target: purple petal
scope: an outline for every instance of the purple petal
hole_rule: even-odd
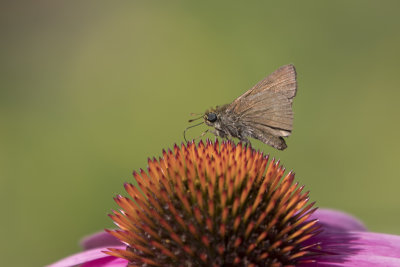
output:
[[[362,249],[361,253],[364,255],[380,255],[380,256],[396,258],[400,261],[400,236],[385,234],[366,232],[355,232],[354,235],[359,238],[358,242],[358,246]]]
[[[111,256],[109,257],[100,259],[89,262],[81,265],[80,267],[125,267],[128,265],[128,261],[124,259],[120,258],[112,257]]]
[[[346,231],[342,232],[324,232],[316,237],[314,241],[321,242],[321,249],[324,254],[315,258],[317,262],[300,265],[301,266],[344,266],[348,267],[353,266],[377,266],[396,267],[400,266],[400,236],[367,232],[351,231]]]
[[[103,251],[107,251],[107,247],[100,247],[102,248],[97,248],[84,251],[70,256],[52,264],[47,266],[48,267],[67,267],[76,266],[76,265],[107,258],[115,259],[116,257],[111,256],[104,253]],[[127,247],[125,246],[118,246],[117,249],[124,249]],[[126,260],[125,263],[125,267],[127,263],[127,261]],[[96,265],[99,266],[103,266],[101,265]]]
[[[312,215],[311,219],[318,219],[323,226],[324,230],[329,231],[366,231],[366,228],[363,223],[354,217],[346,213],[339,211],[327,209],[319,209]]]
[[[104,231],[102,231],[83,238],[80,243],[84,250],[86,250],[101,247],[110,247],[119,246],[123,245],[119,240],[110,234]]]
[[[400,260],[398,259],[387,257],[372,255],[355,255],[347,257],[344,261],[342,258],[333,256],[327,257],[322,261],[318,261],[315,263],[304,265],[299,265],[299,267],[335,267],[333,266],[342,267],[369,267],[374,266],[380,267],[378,266],[391,267],[400,267]]]

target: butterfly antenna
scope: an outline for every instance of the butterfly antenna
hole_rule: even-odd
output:
[[[204,123],[205,122],[202,122],[188,127],[184,130],[183,134],[185,142],[187,142],[187,140],[185,136],[186,131],[191,128],[198,126]]]
[[[200,116],[200,117],[192,119],[188,121],[190,123],[199,119],[203,118],[203,116]]]

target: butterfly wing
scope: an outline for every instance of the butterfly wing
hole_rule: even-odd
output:
[[[258,83],[252,88],[239,97],[227,107],[228,112],[233,112],[242,123],[251,129],[252,135],[251,137],[256,138],[274,147],[287,147],[277,143],[285,143],[281,136],[289,136],[292,130],[293,116],[292,103],[297,91],[296,73],[294,65],[285,65],[274,72]]]

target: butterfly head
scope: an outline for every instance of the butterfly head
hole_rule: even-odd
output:
[[[216,113],[213,111],[207,111],[204,116],[204,120],[207,125],[210,126],[214,126],[214,124],[218,121],[218,117],[217,113]]]

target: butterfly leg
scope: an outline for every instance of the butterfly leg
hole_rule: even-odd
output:
[[[251,143],[250,140],[249,140],[245,137],[240,137],[240,141],[243,143],[244,143],[245,146],[251,147]]]
[[[204,136],[209,130],[208,129],[205,131],[199,136],[193,139],[194,140],[198,139]]]
[[[229,141],[232,141],[232,136],[230,135],[228,135],[224,137]]]
[[[227,134],[223,131],[216,129],[214,130],[210,130],[210,132],[219,137],[223,138],[227,138]]]
[[[229,141],[232,141],[232,136],[229,134],[221,130],[217,129],[213,130],[210,130],[210,132],[214,134],[214,135],[219,137],[223,139],[225,139]]]
[[[216,136],[219,136],[218,132],[215,130],[210,130],[208,131]]]

